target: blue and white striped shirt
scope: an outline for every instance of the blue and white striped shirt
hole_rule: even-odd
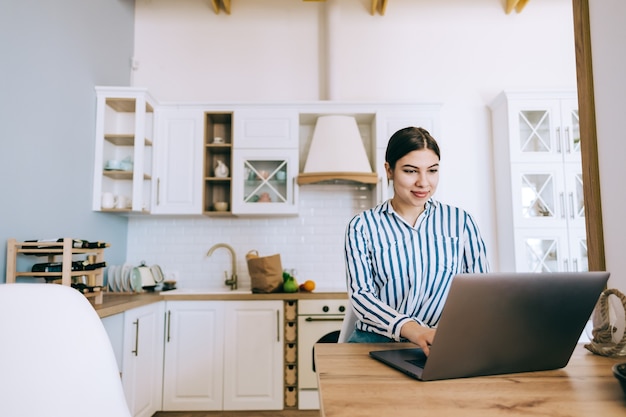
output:
[[[488,272],[489,268],[485,246],[475,222],[471,216],[464,210],[429,199],[415,226],[410,225],[396,213],[389,200],[357,215],[349,222],[346,232],[345,249],[348,293],[358,319],[356,325],[357,329],[383,335],[400,341],[400,329],[407,321],[414,320],[423,325],[434,327],[438,323],[454,274],[472,272],[479,273]]]

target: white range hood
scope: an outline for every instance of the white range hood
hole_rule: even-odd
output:
[[[343,182],[347,181],[371,184],[377,184],[377,175],[372,171],[355,118],[351,116],[339,115],[328,115],[318,117],[315,127],[310,147],[303,172],[298,177],[298,185],[326,182]]]

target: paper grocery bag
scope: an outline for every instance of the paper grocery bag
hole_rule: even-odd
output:
[[[251,279],[251,288],[253,293],[270,293],[282,291],[283,283],[282,273],[283,271],[281,260],[279,254],[263,257],[255,257],[247,259],[248,268]]]

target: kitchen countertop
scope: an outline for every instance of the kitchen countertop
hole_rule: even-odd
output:
[[[93,305],[100,318],[111,316],[125,311],[134,308],[160,301],[166,300],[174,300],[178,301],[185,300],[293,300],[320,299],[343,299],[347,298],[347,293],[339,291],[333,292],[309,292],[257,294],[249,291],[228,291],[208,292],[205,290],[176,290],[165,292],[147,292],[136,294],[110,293],[105,293],[103,297],[103,304]]]

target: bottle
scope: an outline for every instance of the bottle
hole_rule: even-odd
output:
[[[92,271],[101,268],[106,267],[106,262],[100,262],[90,263],[87,259],[82,261],[73,261],[71,267],[71,271]],[[62,272],[63,266],[63,262],[47,262],[45,263],[39,263],[32,266],[31,272]]]
[[[72,239],[72,248],[86,248],[90,249],[101,248],[105,248],[110,246],[108,243],[99,241],[91,242],[86,240],[80,239]],[[49,243],[54,242],[58,243],[62,243],[66,240],[63,237],[58,239],[45,239],[25,240],[25,242],[32,243]],[[61,246],[51,246],[47,245],[45,246],[38,247],[40,248],[58,249],[63,247]]]

